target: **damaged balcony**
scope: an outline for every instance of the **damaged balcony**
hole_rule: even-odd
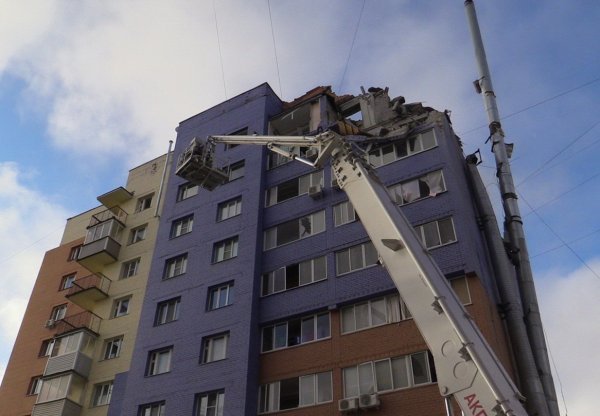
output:
[[[119,242],[127,216],[126,212],[117,206],[100,212],[92,216],[87,231],[86,238],[77,258],[78,262],[92,272],[99,272],[106,265],[117,261],[121,246]]]
[[[57,321],[55,325],[56,331],[56,336],[62,335],[74,331],[81,329],[87,329],[91,331],[95,334],[98,334],[101,318],[93,313],[88,311],[86,311],[73,315],[67,316]]]
[[[111,282],[107,277],[99,273],[89,275],[75,280],[69,290],[66,296],[70,301],[89,311],[93,310],[95,303],[96,302],[107,298]]]

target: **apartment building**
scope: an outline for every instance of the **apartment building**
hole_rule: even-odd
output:
[[[45,415],[107,415],[114,386],[115,375],[127,371],[130,363],[158,226],[161,204],[159,192],[168,160],[167,154],[131,169],[125,186],[117,188],[98,197],[101,206],[68,219],[60,245],[46,253],[23,319],[0,390],[0,414],[4,416]]]
[[[357,215],[329,169],[318,170],[288,159],[261,146],[217,145],[214,162],[228,174],[228,182],[210,192],[175,174],[176,162],[171,166],[130,368],[115,376],[108,415],[162,416],[167,415],[228,415],[285,414],[289,416],[346,414],[358,411],[381,415],[420,416],[445,413],[443,400],[439,394],[433,362],[424,341],[385,269],[378,264],[378,257]],[[192,139],[215,135],[257,134],[304,135],[324,130],[347,118],[372,138],[357,144],[410,222],[509,372],[513,371],[511,355],[503,322],[498,314],[495,279],[470,188],[460,142],[446,113],[388,97],[387,90],[373,89],[358,96],[338,96],[327,87],[318,87],[290,103],[282,102],[267,84],[263,84],[179,123],[174,159],[183,153]],[[311,157],[306,148],[289,148],[294,154]]]

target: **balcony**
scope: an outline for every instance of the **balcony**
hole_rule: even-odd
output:
[[[70,353],[54,357],[50,357],[47,362],[46,368],[44,372],[44,376],[49,376],[69,371],[73,371],[78,374],[86,378],[88,378],[91,366],[92,359],[79,351],[75,351]]]
[[[114,206],[114,207],[107,209],[93,215],[92,216],[89,223],[88,228],[89,229],[99,224],[109,220],[114,219],[118,220],[120,223],[125,224],[127,217],[127,213],[122,209],[118,206]]]
[[[88,329],[97,335],[98,334],[101,318],[89,311],[85,311],[74,315],[68,316],[56,322],[56,336],[62,335],[79,329]]]
[[[115,189],[97,197],[97,200],[105,206],[110,208],[123,203],[127,201],[133,197],[133,194],[123,187],[119,187]]]
[[[121,246],[120,244],[111,237],[108,236],[83,245],[80,250],[77,260],[79,264],[91,271],[97,273],[103,269],[107,265],[115,262],[118,258]]]
[[[31,416],[80,416],[82,406],[81,406],[70,400],[65,398],[48,402],[36,404],[34,407]]]
[[[111,282],[112,281],[102,274],[93,274],[75,280],[69,290],[66,296],[70,301],[89,311],[93,310],[95,302],[102,300],[107,298]]]

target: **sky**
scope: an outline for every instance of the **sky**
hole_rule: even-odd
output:
[[[455,130],[462,139],[465,155],[480,150],[483,158],[480,170],[492,199],[500,200],[482,101],[471,84],[478,77],[462,1],[416,0],[156,0],[134,1],[0,0],[0,269],[0,316],[0,377],[4,372],[44,252],[58,245],[67,218],[98,205],[95,197],[124,184],[128,169],[166,152],[178,122],[266,81],[285,100],[290,101],[318,85],[330,85],[337,94],[360,94],[360,87],[389,86],[391,97],[403,95],[407,102],[421,102],[439,110],[450,109]],[[600,6],[596,0],[550,0],[539,2],[476,0],[476,5],[506,139],[515,144],[511,162],[555,376],[562,415],[588,415],[597,409],[595,389],[600,383],[600,327],[597,323],[600,287],[600,178]]]

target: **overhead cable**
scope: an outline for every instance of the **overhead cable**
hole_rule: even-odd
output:
[[[360,26],[360,22],[361,22],[365,6],[366,0],[363,0],[358,20],[357,21],[352,40],[350,48],[346,61],[343,73],[337,90],[341,94],[343,84],[349,64],[351,56],[357,36],[358,31]]]
[[[284,99],[283,98],[282,86],[281,81],[279,64],[278,63],[278,59],[277,50],[274,31],[271,11],[270,0],[267,0],[269,16],[270,24],[274,54],[275,61],[278,80],[279,86],[279,92],[280,98]]]
[[[219,56],[221,71],[223,85],[225,98],[227,100],[228,98],[225,79],[223,59],[221,50],[219,30],[218,24],[217,15],[215,4],[215,0],[213,0],[213,8],[215,25],[216,31],[217,41]]]

